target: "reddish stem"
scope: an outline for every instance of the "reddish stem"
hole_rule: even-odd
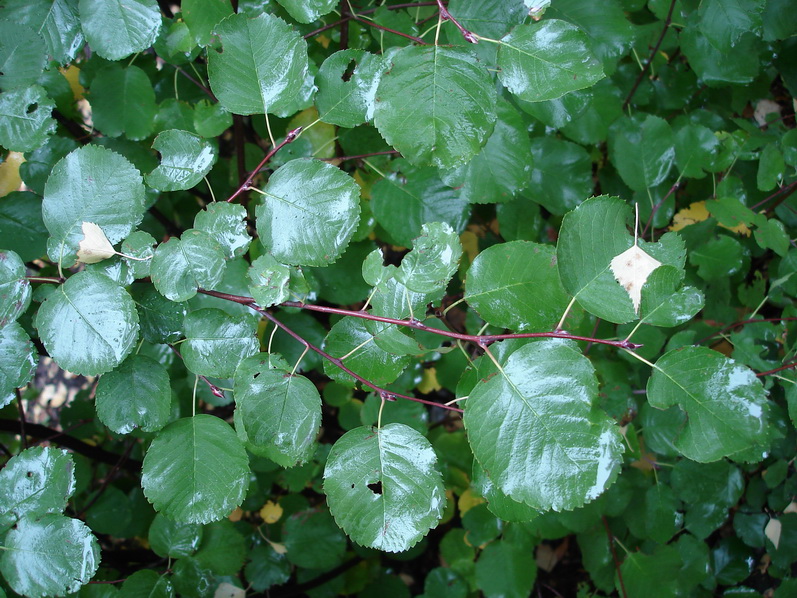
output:
[[[623,598],[627,598],[627,593],[625,588],[620,565],[616,552],[614,544],[614,537],[610,529],[606,516],[604,515],[602,519],[607,535],[610,549],[613,560],[618,578],[619,584],[620,584],[621,594]]]
[[[470,31],[465,28],[452,16],[443,3],[442,0],[437,0],[437,2],[442,20],[447,20],[456,26],[466,41],[473,44],[478,43],[478,38]]]
[[[695,345],[699,345],[714,337],[719,335],[728,330],[747,324],[769,322],[797,321],[797,317],[783,317],[781,318],[753,319],[740,321],[723,327],[710,335],[694,343]]]
[[[321,27],[304,35],[304,39],[308,39],[323,32],[341,25],[347,21],[355,18],[353,15],[349,14],[339,20]],[[386,6],[387,10],[398,10],[406,8],[411,8],[427,6],[434,6],[438,3],[435,1],[428,1],[424,2],[421,2],[398,4]],[[359,11],[357,15],[365,15],[375,13],[380,7]]]

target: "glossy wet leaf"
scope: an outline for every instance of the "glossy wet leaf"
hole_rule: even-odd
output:
[[[584,202],[564,217],[560,231],[556,253],[562,284],[565,290],[576,298],[584,309],[603,319],[618,323],[624,323],[635,319],[634,308],[630,297],[624,288],[619,285],[611,272],[610,265],[612,259],[630,247],[633,241],[626,228],[626,223],[631,214],[630,206],[617,198],[602,196]]]
[[[10,404],[15,398],[15,389],[20,388],[27,384],[32,378],[38,362],[38,357],[31,339],[22,327],[16,322],[11,322],[0,329],[0,407]]]
[[[760,67],[760,40],[750,32],[743,33],[734,46],[718,50],[711,43],[703,34],[696,23],[690,24],[682,30],[679,37],[682,49],[696,75],[709,86],[732,84],[742,85],[751,83],[759,73]]]
[[[644,118],[640,117],[620,119],[611,127],[608,144],[610,158],[624,181],[632,190],[641,191],[656,186],[665,180],[675,160],[675,148],[673,135],[669,124],[660,117],[649,115]]]
[[[32,291],[30,283],[26,278],[26,271],[25,264],[15,252],[0,250],[0,329],[7,324],[16,320],[21,314],[25,312],[30,304]]]
[[[739,242],[729,236],[722,235],[715,238],[710,238],[693,249],[689,255],[689,262],[697,267],[697,273],[704,280],[711,281],[731,276],[740,270],[743,263],[744,251]]]
[[[352,127],[372,120],[375,106],[376,92],[384,66],[383,57],[361,50],[347,49],[335,53],[328,57],[320,67],[315,79],[318,90],[315,99],[320,118],[325,122],[343,127]]]
[[[153,551],[158,555],[162,557],[178,558],[192,555],[198,550],[203,536],[203,526],[196,524],[177,522],[161,514],[157,514],[150,525],[147,539]]]
[[[228,16],[213,29],[221,41],[221,47],[208,50],[208,73],[211,88],[223,107],[234,114],[278,114],[284,109],[293,105],[301,92],[308,70],[307,44],[293,28],[279,18],[269,14],[262,14],[254,19],[245,13]]]
[[[94,125],[104,134],[111,137],[117,137],[124,134],[129,140],[140,140],[146,138],[153,132],[157,110],[156,95],[148,75],[141,69],[135,66],[122,67],[117,64],[111,64],[98,72],[92,82],[91,102]]]
[[[224,251],[220,244],[208,233],[195,229],[189,229],[179,238],[172,238],[157,247],[151,265],[151,277],[156,289],[168,299],[172,301],[185,301],[195,296],[198,288],[212,289],[221,282],[225,267]]]
[[[571,343],[555,340],[546,340],[525,345],[510,355],[501,372],[478,382],[470,394],[465,410],[464,419],[470,445],[476,458],[501,492],[518,501],[541,510],[570,510],[597,498],[614,480],[618,472],[623,448],[617,427],[594,402],[597,397],[597,383],[592,365]]]
[[[589,155],[583,147],[565,140],[549,137],[538,137],[533,139],[531,149],[534,159],[534,165],[531,175],[531,182],[528,189],[523,195],[544,207],[553,214],[562,215],[574,208],[591,195],[594,185],[592,177],[592,164]]]
[[[679,573],[682,565],[681,557],[673,545],[660,546],[651,556],[640,552],[629,554],[622,563],[620,570],[629,595],[636,595],[643,593],[648,596],[659,598],[665,598],[677,593]]]
[[[203,47],[209,44],[214,27],[225,18],[233,14],[232,4],[225,0],[185,0],[181,3],[182,15],[196,42]]]
[[[279,4],[286,10],[291,17],[302,23],[311,23],[320,17],[325,15],[332,11],[337,5],[337,0],[278,0]]]
[[[239,437],[253,453],[264,456],[285,467],[292,467],[307,461],[312,457],[321,423],[321,399],[317,389],[307,378],[293,374],[289,371],[270,365],[268,355],[261,354],[242,361],[235,373],[234,391],[236,407],[235,416],[236,428]]]
[[[474,459],[473,466],[472,487],[487,500],[487,507],[492,514],[506,522],[522,522],[531,521],[540,515],[540,511],[524,503],[514,500],[501,492],[487,475],[478,461]]]
[[[78,0],[10,0],[5,2],[3,16],[13,23],[22,23],[34,29],[43,39],[49,55],[60,64],[64,64],[74,58],[78,50],[82,47],[84,40],[78,15]]]
[[[85,375],[98,375],[109,371],[119,365],[132,350],[138,338],[139,324],[134,302],[125,290],[105,275],[95,271],[86,270],[72,276],[52,293],[42,305],[37,313],[36,324],[44,346],[61,367],[69,371]]]
[[[444,288],[457,269],[462,252],[459,236],[455,232],[448,224],[435,222],[422,225],[420,236],[413,240],[413,250],[404,257],[400,266],[395,275],[396,280],[406,286],[409,290],[421,293],[430,293]]]
[[[645,323],[657,326],[670,327],[682,324],[690,320],[703,308],[705,301],[703,293],[698,289],[692,286],[685,286],[679,289],[682,276],[678,270],[670,266],[662,266],[650,274],[642,290],[639,315],[641,320]]]
[[[185,304],[170,301],[162,295],[151,285],[136,284],[131,287],[131,295],[134,299],[139,316],[141,335],[147,341],[154,344],[175,342],[183,335],[183,321],[185,313]]]
[[[330,453],[324,474],[324,489],[330,509],[336,521],[353,540],[361,545],[389,552],[401,552],[412,547],[440,520],[445,502],[442,476],[436,466],[437,456],[426,438],[408,426],[396,423],[377,429],[362,427],[349,431],[336,442]]]
[[[122,598],[133,598],[143,596],[150,598],[172,598],[174,595],[174,589],[171,581],[167,575],[161,575],[152,570],[140,570],[133,573],[125,580],[120,589],[120,594]]]
[[[72,151],[55,165],[45,187],[42,211],[44,223],[50,233],[48,244],[48,254],[52,260],[68,266],[74,261],[79,241],[83,238],[82,223],[88,221],[100,226],[110,242],[115,245],[127,237],[142,220],[145,209],[145,197],[143,181],[139,172],[127,159],[112,151],[98,146],[88,145]]]
[[[55,121],[50,115],[55,106],[55,102],[48,97],[45,89],[38,85],[13,89],[0,94],[0,145],[9,150],[24,152],[28,152],[41,146],[55,130]]]
[[[712,462],[727,456],[749,455],[751,450],[760,449],[762,453],[768,448],[768,428],[769,407],[763,386],[752,370],[706,347],[687,347],[668,352],[657,361],[648,384],[648,399],[653,406],[662,409],[677,405],[688,417],[686,424],[674,442],[676,447],[687,458],[701,462]]]
[[[762,28],[762,13],[766,4],[766,0],[707,0],[701,2],[697,12],[697,16],[700,29],[707,40],[719,51],[723,51],[735,45],[743,34],[747,32],[752,32],[760,35]]]
[[[113,371],[101,377],[96,389],[95,406],[99,419],[109,428],[119,434],[126,434],[137,428],[147,432],[154,432],[162,428],[168,423],[171,413],[171,391],[168,372],[163,365],[143,355],[132,355]]]
[[[151,146],[161,154],[161,161],[159,166],[145,178],[149,186],[162,191],[172,191],[192,188],[197,185],[210,170],[216,161],[217,153],[213,145],[205,139],[187,131],[171,129],[159,133]]]
[[[385,140],[415,165],[433,165],[440,168],[449,169],[462,165],[478,153],[492,131],[496,119],[495,96],[487,70],[467,51],[460,48],[446,48],[439,46],[408,46],[391,55],[389,70],[382,75],[377,92],[374,123]]]
[[[41,207],[41,198],[30,192],[12,192],[4,197],[0,203],[0,236],[4,241],[4,246],[16,252],[23,261],[28,261],[43,256],[46,251],[47,230],[42,222]]]
[[[188,313],[183,324],[186,340],[181,346],[181,352],[187,368],[196,374],[218,378],[228,378],[232,377],[240,361],[255,354],[259,349],[259,342],[256,336],[256,330],[250,318],[232,316],[221,310],[213,308],[206,308]]]
[[[19,594],[35,598],[75,592],[92,578],[98,567],[100,559],[99,544],[87,526],[81,521],[58,514],[49,514],[36,519],[26,516],[19,521],[14,529],[7,534],[4,544],[5,549],[0,556],[0,570],[12,589]]]
[[[142,487],[145,495],[157,511],[178,522],[191,523],[206,523],[224,518],[243,501],[249,477],[248,457],[245,450],[228,423],[211,415],[201,414],[193,417],[180,419],[163,429],[151,444],[144,460],[142,472]]]
[[[18,519],[27,515],[35,517],[49,513],[62,513],[75,490],[74,464],[71,456],[63,450],[50,447],[35,447],[23,451],[9,460],[0,472],[0,528],[4,529]]]
[[[44,40],[32,27],[7,20],[7,15],[3,14],[4,19],[0,21],[0,64],[2,64],[2,74],[0,74],[0,90],[6,91],[16,88],[26,87],[36,83],[45,66],[46,60],[46,50]]]
[[[498,53],[499,79],[506,88],[520,99],[533,102],[555,99],[568,92],[589,87],[604,77],[602,65],[593,55],[587,37],[581,29],[565,21],[554,19],[547,19],[533,25],[518,25],[501,42]]]
[[[247,230],[246,219],[247,215],[246,208],[239,204],[220,202],[215,202],[210,204],[196,215],[194,222],[194,228],[209,233],[223,247],[227,260],[242,256],[249,247],[252,239]]]
[[[556,256],[552,247],[524,241],[515,241],[490,247],[478,255],[468,271],[465,298],[484,320],[496,326],[521,331],[548,331],[553,329],[563,314],[569,300],[560,282]]]
[[[265,254],[254,260],[248,271],[249,285],[249,290],[252,296],[260,307],[266,308],[289,299],[290,295],[289,289],[290,275],[289,267],[278,262],[269,254]]]
[[[264,200],[256,208],[257,228],[261,241],[268,251],[280,262],[292,265],[323,266],[334,262],[343,253],[357,226],[360,212],[359,203],[360,188],[352,178],[336,167],[318,160],[302,159],[290,161],[272,174],[264,190]]]
[[[83,32],[93,51],[108,60],[119,60],[138,52],[142,52],[151,46],[157,37],[161,26],[161,17],[156,0],[79,0],[79,12]]]
[[[480,35],[497,39],[503,37],[511,28],[515,24],[522,21],[528,14],[529,10],[524,0],[514,0],[507,2],[503,0],[452,0],[448,5],[449,12],[467,29]]]

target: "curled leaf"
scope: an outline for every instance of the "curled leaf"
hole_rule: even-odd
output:
[[[78,261],[83,263],[90,264],[96,263],[112,257],[116,253],[101,227],[94,223],[90,222],[82,222],[82,230],[84,237],[79,243],[79,248],[77,253]]]

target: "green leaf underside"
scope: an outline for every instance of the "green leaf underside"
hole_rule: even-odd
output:
[[[51,356],[66,370],[85,375],[98,375],[109,371],[119,365],[135,346],[139,329],[138,316],[133,300],[127,292],[108,277],[96,271],[85,270],[74,275],[54,291],[42,305],[37,315],[36,324],[42,341]]]
[[[236,405],[235,420],[238,436],[253,453],[264,456],[285,467],[290,467],[308,461],[312,456],[321,423],[321,398],[315,386],[306,377],[293,375],[287,370],[272,368],[267,355],[256,355],[241,362],[235,374],[234,392]]]
[[[592,86],[604,77],[603,69],[599,61],[592,55],[587,36],[577,27],[568,22],[554,19],[547,19],[533,25],[518,25],[501,42],[498,53],[499,79],[507,89],[522,100],[533,102],[555,99],[568,92]]]
[[[245,14],[236,14],[226,18],[215,27],[215,32],[221,40],[221,48],[208,50],[208,74],[211,88],[223,107],[232,113],[245,115],[270,113],[275,114],[292,105],[300,91],[308,72],[307,44],[295,30],[281,19],[272,15],[262,14],[255,18]]]
[[[51,235],[48,241],[48,255],[52,260],[68,266],[75,260],[79,242],[83,239],[82,222],[91,222],[100,226],[111,244],[115,245],[127,237],[142,220],[145,208],[145,197],[143,181],[139,172],[127,159],[107,149],[96,146],[85,146],[71,152],[54,166],[45,186],[42,208],[43,221]]]
[[[572,344],[556,340],[546,340],[525,345],[511,354],[503,367],[503,372],[478,382],[469,397],[464,416],[469,442],[476,458],[501,492],[518,501],[541,510],[570,510],[597,498],[614,480],[618,473],[623,449],[617,427],[593,402],[597,396],[597,383],[592,365]]]
[[[290,161],[272,174],[264,190],[264,201],[256,207],[257,229],[261,241],[268,251],[280,262],[292,265],[324,266],[334,262],[342,255],[352,236],[359,220],[359,187],[353,179],[336,167],[318,160],[301,159]]]
[[[687,458],[703,463],[747,453],[757,448],[763,453],[767,450],[769,406],[763,386],[752,370],[706,347],[689,347],[665,353],[657,362],[648,384],[648,401],[660,410],[676,405],[689,416],[674,445]]]
[[[201,414],[193,417],[180,419],[163,429],[152,443],[144,460],[142,472],[142,487],[145,495],[157,511],[179,522],[194,523],[207,523],[227,517],[233,509],[241,504],[247,488],[249,474],[248,459],[244,448],[228,424],[215,416]]]
[[[560,282],[556,256],[553,247],[524,241],[517,241],[494,246],[480,253],[472,264],[467,277],[465,299],[488,323],[504,328],[523,331],[549,331],[554,328],[566,309],[569,300]]]
[[[377,92],[374,123],[384,139],[412,163],[418,165],[432,165],[445,169],[455,168],[471,159],[487,141],[496,119],[496,102],[492,83],[485,69],[473,56],[463,49],[434,46],[419,47],[412,46],[403,48],[390,56],[388,69],[382,76]]]
[[[361,545],[390,552],[401,552],[414,546],[441,519],[445,500],[442,477],[436,467],[437,458],[428,440],[407,425],[394,423],[377,430],[367,427],[360,427],[348,432],[336,442],[330,453],[324,475],[324,487],[330,510],[336,521],[353,540]]]
[[[16,528],[9,532],[5,539],[5,545],[0,558],[0,570],[14,591],[32,598],[65,594],[75,592],[92,578],[98,567],[100,559],[99,544],[89,529],[83,522],[58,514],[48,514],[36,519],[25,517],[18,522]]]

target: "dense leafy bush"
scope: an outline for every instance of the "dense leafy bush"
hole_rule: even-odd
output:
[[[797,88],[797,25],[794,0],[456,0],[405,4],[324,0],[4,0],[0,14],[0,144],[7,150],[0,168],[0,446],[8,459],[0,474],[0,595],[241,596],[246,593],[384,596],[645,596],[796,596],[797,525],[795,325],[797,142],[792,96]],[[55,379],[47,361],[78,376],[79,391],[65,406],[48,405],[40,389]]]

